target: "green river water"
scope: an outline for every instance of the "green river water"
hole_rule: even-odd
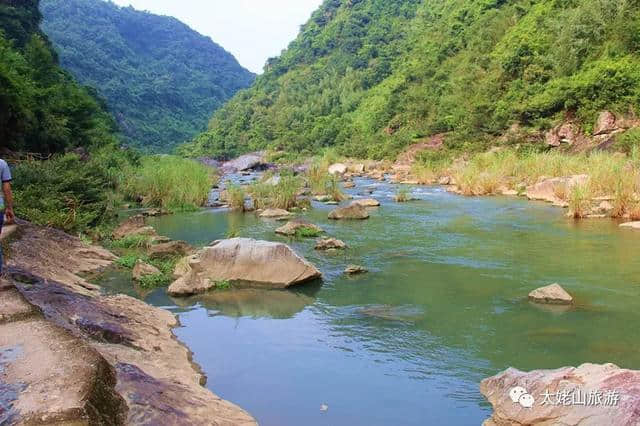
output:
[[[545,204],[504,197],[467,198],[447,193],[439,187],[412,187],[415,202],[393,203],[394,185],[359,179],[351,194],[358,197],[366,186],[383,205],[371,211],[371,219],[359,222],[330,222],[326,215],[332,207],[318,204],[305,217],[350,246],[345,252],[334,255],[314,251],[314,240],[290,240],[273,234],[282,223],[215,209],[157,218],[150,221],[160,234],[199,245],[224,237],[233,229],[242,236],[286,242],[324,273],[324,280],[287,291],[245,290],[218,291],[188,299],[170,299],[162,288],[143,296],[147,302],[173,311],[180,317],[179,339],[189,346],[208,377],[208,386],[217,394],[245,408],[264,426],[323,425],[478,425],[492,412],[478,390],[479,381],[511,366],[522,369],[552,368],[589,362],[612,362],[627,368],[640,369],[638,298],[640,294],[640,233],[619,228],[612,220],[573,221],[564,217],[563,211]],[[570,310],[550,309],[528,303],[527,294],[533,289],[556,281],[576,297],[576,307]],[[371,272],[351,279],[341,273],[348,264],[364,265]],[[112,277],[110,286],[130,290],[130,281]]]

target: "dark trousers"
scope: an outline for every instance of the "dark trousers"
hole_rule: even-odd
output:
[[[1,233],[4,220],[4,211],[0,211],[0,233]],[[3,263],[2,248],[0,244],[0,273],[2,273],[3,265]]]

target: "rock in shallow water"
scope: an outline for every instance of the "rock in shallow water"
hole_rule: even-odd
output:
[[[146,263],[139,259],[138,259],[132,271],[132,276],[134,280],[138,281],[142,279],[142,277],[150,275],[156,275],[161,274],[160,270],[154,266]]]
[[[367,273],[368,271],[367,269],[361,266],[355,265],[350,265],[344,270],[345,274],[350,275],[355,275]]]
[[[296,235],[297,232],[301,232],[306,229],[309,232],[310,236],[314,236],[323,232],[322,228],[318,226],[308,222],[301,220],[294,220],[276,229],[276,233],[281,235],[292,236]]]
[[[317,250],[321,250],[342,249],[346,249],[347,245],[343,241],[333,238],[324,238],[326,239],[321,239],[317,241],[315,248]]]
[[[262,212],[258,215],[262,218],[277,218],[288,217],[292,215],[293,214],[287,211],[288,210],[280,209],[267,209]]]
[[[271,288],[284,288],[316,279],[321,278],[321,273],[310,263],[298,255],[285,244],[244,238],[235,238],[216,242],[212,247],[206,247],[186,261],[180,263],[182,276],[172,283],[168,291],[170,295],[181,296],[202,293],[214,287],[218,281],[231,281],[235,283]]]
[[[589,426],[612,425],[640,425],[640,371],[622,369],[612,364],[583,364],[577,368],[567,367],[554,370],[536,370],[527,373],[511,368],[497,375],[482,381],[479,387],[482,393],[492,405],[494,410],[492,417],[484,422],[484,426],[521,425],[574,425]],[[514,402],[513,395],[520,388],[525,392]],[[525,394],[531,397],[521,403],[520,398]]]
[[[536,289],[529,293],[529,300],[538,303],[551,304],[568,305],[573,303],[573,297],[558,284],[553,284]]]
[[[328,216],[329,219],[338,220],[361,220],[369,218],[369,214],[367,210],[362,206],[358,204],[353,203],[345,207],[340,207],[330,212]]]
[[[378,200],[371,198],[367,198],[363,199],[358,199],[353,201],[352,204],[361,205],[359,206],[366,207],[376,207],[380,206],[380,202]]]

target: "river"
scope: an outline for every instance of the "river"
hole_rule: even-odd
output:
[[[323,271],[324,280],[287,291],[223,290],[187,299],[170,299],[161,288],[142,297],[148,302],[176,313],[182,325],[174,332],[192,351],[208,377],[208,385],[216,394],[245,408],[264,426],[323,425],[479,425],[492,411],[478,390],[479,381],[511,366],[525,370],[576,365],[585,362],[612,362],[627,368],[640,369],[638,298],[640,294],[640,233],[621,229],[611,220],[576,221],[565,218],[561,209],[516,198],[498,197],[469,198],[451,194],[438,187],[412,187],[413,202],[393,203],[394,185],[358,178],[356,188],[346,191],[359,198],[367,188],[383,205],[371,210],[370,220],[354,222],[330,222],[326,215],[333,207],[318,203],[304,216],[350,246],[344,253],[330,254],[314,251],[314,240],[291,240],[273,233],[283,223],[259,219],[254,215],[212,210],[154,218],[149,222],[160,234],[201,246],[232,231],[242,236],[285,242]],[[576,306],[570,310],[544,308],[527,302],[529,291],[556,281],[576,297]],[[365,266],[370,273],[348,278],[342,272],[349,263]],[[112,279],[113,288],[130,288],[130,281]]]

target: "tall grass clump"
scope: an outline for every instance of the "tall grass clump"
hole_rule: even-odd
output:
[[[172,210],[191,210],[204,205],[208,198],[209,192],[215,179],[213,171],[206,166],[193,160],[168,155],[146,156],[141,161],[140,167],[132,169],[123,182],[123,190],[126,196],[131,199],[141,198],[143,205],[166,208]]]
[[[226,188],[227,196],[227,202],[233,210],[244,211],[245,209],[245,202],[246,194],[245,190],[242,186],[235,184],[231,184]]]
[[[586,217],[589,213],[591,203],[591,199],[588,185],[573,185],[570,190],[568,202],[570,215],[574,218],[578,219]]]
[[[421,152],[412,167],[412,175],[422,184],[428,184],[433,183],[440,177],[445,174],[452,162],[451,154],[444,150],[428,150]]]
[[[403,186],[401,186],[397,188],[396,193],[394,198],[396,202],[401,203],[407,202],[411,200],[411,195],[409,189]]]
[[[271,207],[287,210],[296,207],[298,194],[302,186],[301,180],[297,177],[293,176],[282,176],[278,184],[273,187],[273,195]]]
[[[288,210],[298,206],[298,195],[302,187],[302,182],[300,178],[292,175],[282,175],[276,185],[270,184],[263,181],[254,183],[248,187],[248,193],[253,201],[254,208],[258,209],[275,208]]]
[[[467,161],[460,161],[450,166],[450,171],[463,194],[468,195],[489,195],[497,193],[502,189],[517,189],[535,184],[541,180],[556,177],[565,177],[587,173],[590,177],[589,187],[583,189],[592,197],[612,195],[616,190],[619,194],[620,204],[627,204],[630,197],[637,189],[638,166],[626,156],[614,153],[596,152],[589,154],[569,154],[556,151],[544,152],[517,152],[513,150],[502,150],[502,151],[477,154]],[[558,185],[553,189],[559,199],[567,200],[571,197],[570,190],[563,185]],[[626,182],[627,187],[621,189],[619,182]]]

